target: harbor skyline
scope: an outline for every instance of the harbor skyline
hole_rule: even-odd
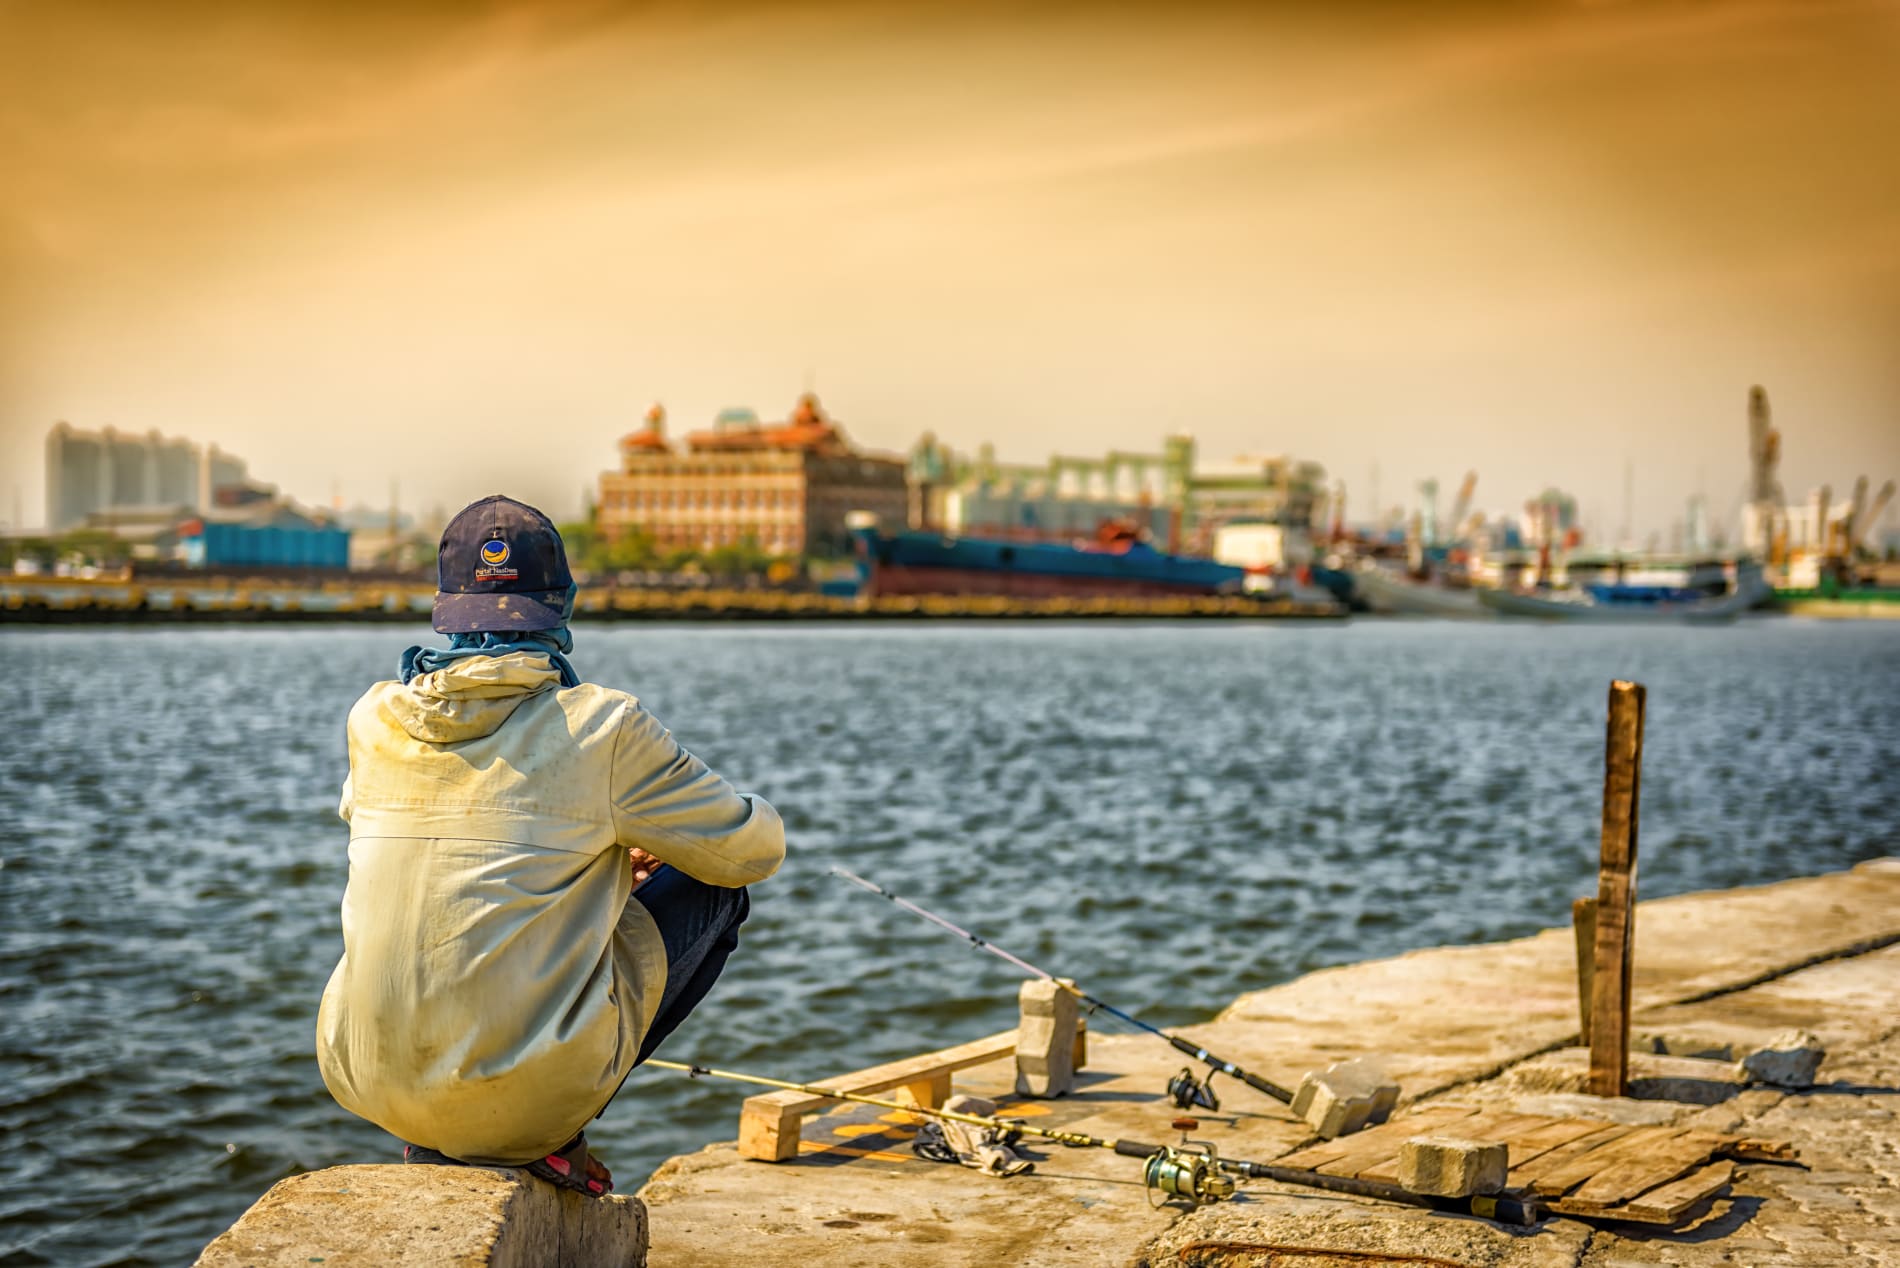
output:
[[[82,4],[5,17],[0,153],[15,179],[0,226],[0,514],[42,523],[40,444],[54,422],[186,435],[239,453],[303,501],[383,504],[396,474],[405,507],[453,506],[498,487],[571,514],[654,399],[690,426],[738,404],[769,412],[814,387],[864,446],[903,454],[921,432],[1018,462],[1150,445],[1158,434],[1190,432],[1208,457],[1277,452],[1319,461],[1357,509],[1415,503],[1417,481],[1480,472],[1477,505],[1506,513],[1549,484],[1574,493],[1598,534],[1634,536],[1664,535],[1695,493],[1727,524],[1745,495],[1745,393],[1761,382],[1774,402],[1788,496],[1900,474],[1900,159],[1880,140],[1900,124],[1900,91],[1886,74],[1900,41],[1890,8],[1853,4],[1472,7],[1428,16],[1363,6],[1332,13],[924,9],[900,17],[854,6],[621,10],[610,5],[503,6],[461,16],[422,6],[345,19],[290,5],[226,14],[183,4],[130,14]]]

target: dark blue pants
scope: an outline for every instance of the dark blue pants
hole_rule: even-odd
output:
[[[667,978],[658,1011],[641,1044],[636,1063],[644,1062],[708,994],[738,942],[738,929],[749,914],[749,899],[745,888],[724,888],[703,883],[670,866],[660,865],[629,899],[642,905],[652,917],[661,934],[667,957]]]

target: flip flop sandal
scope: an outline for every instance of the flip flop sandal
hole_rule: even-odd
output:
[[[601,1197],[612,1188],[611,1177],[602,1182],[587,1175],[589,1156],[584,1133],[566,1148],[524,1165],[530,1173],[559,1187],[593,1197]]]

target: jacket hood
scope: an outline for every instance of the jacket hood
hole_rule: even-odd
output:
[[[441,669],[418,677],[385,698],[385,704],[396,723],[414,739],[431,743],[453,743],[487,736],[500,728],[525,699],[558,686],[559,674],[545,654],[511,653],[499,656],[466,656]]]

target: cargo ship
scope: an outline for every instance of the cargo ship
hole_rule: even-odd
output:
[[[986,594],[1031,597],[1164,597],[1240,593],[1246,570],[1208,560],[1159,552],[1128,526],[1108,525],[1088,544],[1066,544],[951,535],[920,531],[885,533],[871,525],[852,528],[864,595],[877,596]]]

